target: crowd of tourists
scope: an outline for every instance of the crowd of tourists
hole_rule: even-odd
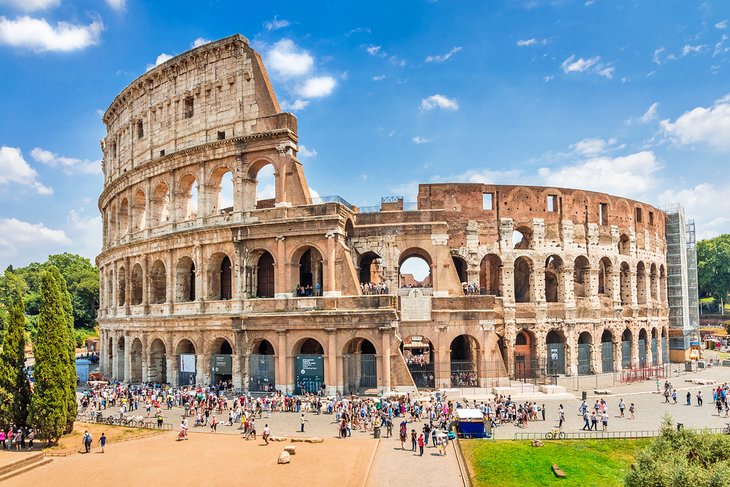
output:
[[[476,295],[480,294],[480,290],[479,287],[476,282],[472,283],[462,282],[462,288],[464,295]]]
[[[361,289],[361,295],[375,295],[388,294],[389,290],[388,285],[380,282],[376,284],[369,282],[364,283],[360,283]]]
[[[296,294],[299,297],[304,297],[321,296],[321,286],[319,282],[317,282],[314,287],[310,284],[306,285],[297,284],[295,288]]]
[[[18,427],[12,424],[3,429],[0,429],[0,448],[3,450],[12,450],[17,451],[28,450],[32,450],[35,437],[35,432],[33,428],[25,427]]]

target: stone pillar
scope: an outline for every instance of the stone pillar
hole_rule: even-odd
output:
[[[141,376],[141,381],[144,382],[149,380],[149,363],[148,334],[144,332],[141,337],[141,341],[142,345],[141,351],[142,355],[141,360],[142,365]]]
[[[444,343],[444,335],[447,331],[447,326],[443,325],[438,327],[437,340],[438,343],[434,352],[434,356],[436,357],[435,372],[435,388],[451,388],[451,375],[450,352],[450,343]]]
[[[276,249],[275,266],[275,298],[284,298],[293,296],[292,288],[293,284],[289,282],[289,268],[286,255],[286,237],[277,235],[276,240],[277,245]]]
[[[130,307],[132,290],[131,275],[130,262],[131,262],[129,257],[125,257],[125,299],[124,314],[129,316],[130,312]]]
[[[167,380],[172,386],[179,386],[179,374],[175,364],[180,362],[175,353],[173,336],[171,332],[166,333],[165,346],[165,356]]]
[[[564,262],[561,279],[562,279],[562,284],[564,295],[564,303],[566,307],[571,308],[575,308],[575,296],[574,292],[573,271],[574,273],[573,265],[570,265]]]
[[[545,268],[544,263],[538,266],[534,261],[532,267],[531,291],[532,299],[536,304],[544,304],[546,300],[545,293]]]
[[[327,242],[326,257],[324,262],[323,269],[325,276],[323,284],[323,296],[328,297],[339,296],[340,294],[336,287],[336,265],[335,248],[337,236],[334,232],[329,232],[326,234]]]
[[[631,360],[631,367],[635,369],[639,367],[639,361],[638,336],[638,331],[632,329],[632,336],[631,341],[632,339]],[[635,293],[634,296],[635,298]]]
[[[169,251],[166,255],[166,294],[166,300],[165,313],[170,315],[173,311],[176,281],[176,275],[173,258],[173,252]]]
[[[206,182],[205,165],[202,161],[200,164],[199,162],[198,177],[198,200],[197,217],[199,221],[203,221],[209,214],[208,199],[208,186]]]
[[[578,334],[576,334],[574,327],[571,326],[567,331],[566,342],[568,349],[565,357],[568,359],[568,363],[566,367],[566,374],[572,376],[576,376],[578,373],[577,363],[578,365]]]
[[[148,178],[145,183],[145,219],[143,227],[144,231],[144,237],[147,238],[149,237],[151,222],[152,211],[151,206],[151,195],[152,189],[151,184],[151,179]]]
[[[514,303],[515,300],[514,295],[514,261],[506,261],[503,263],[501,275],[502,281],[501,286],[503,291],[504,301],[508,303]]]
[[[178,187],[177,170],[173,169],[169,171],[171,184],[169,190],[169,208],[168,215],[170,215],[169,220],[171,224],[171,229],[175,229],[179,220],[181,220],[178,210],[177,205]]]
[[[338,376],[337,371],[337,357],[338,359],[336,334],[337,330],[334,328],[326,328],[328,341],[325,368],[326,372],[325,377],[325,383],[327,386],[327,394],[335,394],[337,390],[343,386],[342,382]]]
[[[128,235],[131,233],[133,226],[133,196],[132,189],[131,186],[128,190],[127,198],[128,202],[127,209],[128,216],[127,217],[127,226],[124,230],[124,235]],[[118,232],[117,235],[117,240],[121,234]],[[118,225],[120,225],[118,217],[117,219]]]
[[[516,333],[516,325],[514,321],[505,321],[505,330],[503,339],[507,350],[507,357],[506,370],[508,377],[513,378],[515,377],[515,366],[514,362]]]
[[[391,347],[390,343],[391,333],[391,329],[390,325],[380,327],[381,334],[381,338],[382,378],[381,384],[384,392],[387,393],[391,390]]]
[[[614,371],[620,373],[622,370],[622,343],[620,335],[618,340],[613,340]]]
[[[207,296],[206,281],[207,283],[205,267],[203,261],[203,253],[201,245],[196,245],[194,249],[195,260],[196,266],[195,270],[196,300],[200,302],[204,300]]]
[[[119,274],[118,271],[118,261],[114,261],[112,265],[112,282],[111,301],[109,304],[108,308],[110,315],[113,311],[113,315],[117,316],[118,300]]]
[[[232,360],[232,377],[233,387],[237,390],[244,390],[244,383],[243,378],[246,377],[245,386],[247,391],[248,379],[247,381],[248,371],[248,366],[249,348],[241,343],[244,341],[239,337],[243,334],[239,332],[234,332]],[[244,369],[242,375],[242,368]]]
[[[587,280],[588,286],[586,290],[587,294],[586,294],[590,299],[591,306],[596,309],[600,309],[600,301],[598,297],[598,276],[599,272],[598,269],[591,268],[588,272],[588,278]]]
[[[123,370],[123,377],[122,382],[127,383],[130,381],[131,363],[131,354],[130,350],[132,341],[130,336],[123,336],[124,343]]]
[[[649,367],[653,366],[653,352],[651,346],[652,339],[650,333],[647,334],[647,339],[645,340],[646,358],[646,366]]]
[[[151,291],[149,269],[149,258],[146,254],[142,259],[142,271],[143,276],[142,280],[143,286],[142,300],[142,304],[144,308],[144,313],[148,315],[149,311],[150,295]]]
[[[288,348],[287,339],[287,330],[276,330],[278,336],[277,353],[277,364],[275,374],[277,383],[276,386],[286,392],[292,392],[293,377],[291,379],[291,374],[290,367],[287,367]],[[294,360],[293,355],[291,360]]]
[[[289,163],[289,158],[285,153],[279,152],[278,163],[274,165],[275,173],[275,207],[284,206],[290,206],[291,204],[289,201],[287,191],[287,184],[286,180]]]
[[[609,277],[612,282],[611,286],[612,292],[612,297],[613,305],[614,309],[621,308],[621,294],[620,269],[615,266],[612,266],[612,271]]]

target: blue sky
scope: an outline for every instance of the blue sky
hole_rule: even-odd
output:
[[[96,199],[102,188],[99,141],[105,133],[100,116],[119,91],[151,66],[196,44],[241,32],[262,53],[281,104],[298,115],[302,162],[310,185],[321,195],[338,194],[356,205],[376,205],[382,195],[402,195],[414,202],[418,183],[442,181],[537,184],[595,189],[659,204],[682,203],[702,238],[730,231],[726,200],[730,199],[730,5],[726,2],[568,0],[348,2],[143,2],[135,0],[0,0],[0,110],[0,266],[23,265],[55,252],[74,251],[93,258],[99,252],[101,233]]]

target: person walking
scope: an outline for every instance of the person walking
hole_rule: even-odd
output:
[[[703,403],[702,391],[698,391],[696,396],[697,404],[698,407],[701,407]]]
[[[604,411],[602,414],[601,419],[602,421],[603,431],[607,431],[608,427],[608,415],[607,411]]]
[[[419,450],[420,451],[419,456],[423,456],[424,450],[425,441],[424,440],[424,435],[422,434],[420,434],[418,438],[418,442]]]
[[[620,413],[620,417],[624,419],[625,415],[624,411],[626,406],[624,401],[622,400],[624,399],[620,399],[619,406]],[[658,385],[658,380],[657,383]]]
[[[559,412],[559,423],[558,428],[562,430],[562,426],[565,420],[565,418],[563,406],[564,405],[560,404],[558,414]]]
[[[582,429],[583,430],[590,430],[590,417],[587,411],[586,410],[583,414],[584,425]]]
[[[401,449],[404,450],[404,446],[406,439],[407,432],[406,421],[402,421],[400,424],[399,435],[401,443]]]
[[[267,423],[265,425],[262,436],[266,445],[269,445],[270,429]]]
[[[543,421],[547,420],[546,419],[546,411],[545,404],[542,404],[541,410],[542,420]]]
[[[102,433],[99,440],[99,444],[101,449],[100,453],[104,453],[104,451],[107,439],[104,433],[102,431]]]
[[[84,435],[83,438],[83,444],[85,449],[85,453],[90,453],[92,441],[92,437],[90,433],[86,430]]]
[[[28,450],[32,450],[33,448],[33,443],[35,436],[35,432],[32,427],[29,431],[28,436],[27,438],[29,442],[28,446]]]
[[[305,421],[306,421],[304,412],[303,414],[302,412],[300,419],[300,432],[302,432],[302,434],[305,430]]]
[[[591,430],[593,430],[597,431],[597,423],[598,421],[597,416],[595,411],[594,410],[591,414]]]
[[[629,409],[630,415],[631,415],[630,419],[635,419],[635,414],[636,408],[634,403],[631,403]]]
[[[415,429],[412,429],[411,433],[412,451],[416,452],[417,440],[417,434]]]
[[[677,404],[677,393],[676,389],[673,389],[672,392],[672,399],[674,404]]]

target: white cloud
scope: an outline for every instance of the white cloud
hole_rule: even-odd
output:
[[[682,56],[685,56],[691,53],[698,53],[704,50],[707,46],[703,44],[701,45],[693,45],[687,44],[683,46],[681,53]]]
[[[191,45],[192,48],[200,47],[201,46],[211,42],[210,40],[202,37],[199,37],[195,39]]]
[[[411,139],[413,143],[419,145],[428,143],[432,141],[432,139],[420,136],[416,136]]]
[[[380,81],[386,79],[386,75],[375,75],[377,76],[373,76],[372,79],[374,81]]]
[[[0,257],[4,263],[18,265],[17,258],[32,259],[34,255],[41,259],[49,255],[48,248],[55,249],[59,246],[67,247],[71,246],[72,242],[63,230],[47,228],[43,223],[31,223],[12,218],[0,218]],[[99,230],[99,237],[102,231]]]
[[[60,5],[60,0],[0,0],[0,5],[6,5],[13,8],[27,12],[49,9]]]
[[[266,55],[266,67],[282,78],[289,78],[307,75],[312,70],[314,63],[314,58],[305,50],[300,48],[290,39],[282,39],[273,45],[268,51]]]
[[[313,77],[308,79],[301,85],[297,89],[297,93],[304,98],[316,98],[330,95],[336,85],[336,80],[329,76],[323,76],[319,77]]]
[[[265,22],[263,24],[266,29],[270,31],[279,29],[284,28],[290,25],[289,21],[284,19],[280,19],[276,15],[273,20]]]
[[[32,159],[52,167],[61,167],[68,174],[80,173],[91,174],[101,174],[101,161],[92,161],[60,156],[49,151],[39,148],[34,148],[31,152]]]
[[[146,70],[148,71],[156,67],[173,58],[175,56],[164,53],[161,53],[156,59],[154,64],[149,64],[146,66]]]
[[[586,59],[582,58],[578,58],[574,55],[571,55],[561,63],[561,67],[564,73],[580,73],[587,72],[592,73],[611,79],[613,76],[615,70],[612,66],[604,64],[600,62],[600,56],[596,56]]]
[[[459,174],[447,177],[435,176],[431,181],[448,181],[474,183],[483,183],[494,184],[498,183],[507,184],[513,184],[522,178],[522,173],[518,170],[495,170],[485,169],[483,170],[468,170]]]
[[[602,154],[608,150],[608,148],[615,145],[617,141],[613,138],[606,140],[599,138],[586,138],[570,146],[571,150],[582,156],[591,157]]]
[[[645,123],[649,123],[657,118],[657,111],[659,104],[658,102],[654,102],[647,110],[639,119],[640,122]]]
[[[100,215],[89,216],[85,216],[82,209],[76,210],[72,208],[67,218],[68,222],[67,226],[67,230],[72,237],[74,251],[85,257],[90,258],[93,262],[95,257],[100,253],[102,244],[102,233],[103,227]]]
[[[462,46],[458,46],[453,48],[445,54],[441,55],[430,55],[425,58],[425,62],[428,63],[434,62],[439,63],[443,62],[451,58],[455,54],[462,50]]]
[[[712,238],[720,234],[730,232],[730,216],[727,212],[725,205],[717,203],[730,200],[730,185],[717,185],[710,183],[701,183],[692,188],[673,190],[666,190],[659,195],[659,203],[666,205],[678,203],[684,207],[687,218],[695,220],[698,239]]]
[[[38,174],[25,160],[20,149],[6,146],[0,146],[0,185],[15,184],[30,187],[37,193],[41,195],[49,195],[53,194],[53,189],[40,183],[37,179]]]
[[[386,57],[387,53],[383,51],[382,50],[382,46],[378,45],[371,45],[366,47],[366,52],[371,55],[373,56],[380,57]]]
[[[726,53],[730,51],[730,47],[726,47],[724,44],[729,38],[727,34],[723,34],[720,40],[715,44],[712,56],[717,57],[718,55]]]
[[[653,62],[658,65],[662,65],[661,54],[665,51],[665,47],[655,49],[653,55]]]
[[[555,78],[554,77],[553,75],[548,75],[543,77],[544,82],[548,82]]]
[[[317,155],[317,150],[313,148],[314,149],[310,149],[303,145],[299,145],[299,149],[298,156],[302,158],[315,158]]]
[[[420,106],[422,111],[429,111],[436,108],[453,111],[458,110],[459,106],[457,101],[455,99],[451,99],[443,95],[435,94],[421,100],[421,104]]]
[[[103,24],[97,20],[88,25],[76,25],[65,22],[58,22],[54,28],[43,19],[37,19],[25,16],[12,20],[0,15],[0,43],[16,47],[28,48],[36,52],[55,51],[66,52],[84,48],[98,43],[100,34],[103,29]]]
[[[310,197],[315,198],[319,198],[321,197],[318,191],[311,187],[308,187],[310,193]]]
[[[124,10],[126,6],[126,0],[105,0],[108,5],[113,9],[119,11]]]
[[[728,25],[728,20],[724,20],[715,24],[714,27],[721,30],[726,29]]]
[[[389,58],[389,61],[392,65],[402,67],[406,65],[406,60],[394,55]]]
[[[612,158],[604,156],[590,158],[582,162],[557,168],[550,168],[544,167],[539,169],[538,176],[542,183],[549,186],[579,188],[632,197],[644,195],[658,183],[656,174],[662,167],[652,151],[642,151],[636,153]]]
[[[673,123],[669,120],[662,120],[661,125],[666,134],[678,143],[685,145],[697,143],[704,143],[722,151],[730,151],[730,105],[730,94],[716,101],[712,107],[697,107],[681,115]]]
[[[281,109],[284,110],[297,111],[302,110],[308,106],[310,102],[307,100],[298,99],[291,103],[283,100],[280,104]]]
[[[541,39],[532,38],[528,39],[522,39],[517,41],[516,44],[519,47],[527,47],[537,45],[547,45],[549,41],[547,40],[549,39]]]

